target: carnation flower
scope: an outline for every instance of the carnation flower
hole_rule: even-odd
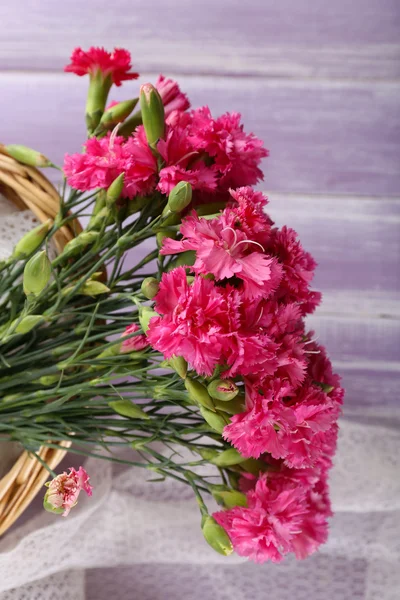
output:
[[[303,315],[309,313],[313,312],[320,302],[321,294],[310,290],[309,285],[313,277],[316,263],[312,256],[304,250],[297,238],[297,233],[292,229],[285,226],[280,229],[276,228],[272,230],[270,243],[267,250],[276,256],[283,268],[283,275],[277,293],[277,298],[285,298],[285,302],[296,302],[301,305]]]
[[[99,72],[104,79],[110,76],[112,82],[119,87],[124,80],[138,79],[139,74],[134,72],[128,72],[131,68],[131,55],[126,49],[115,48],[112,53],[108,52],[103,48],[94,47],[90,47],[88,51],[84,51],[80,47],[76,47],[71,56],[71,63],[64,68],[64,71],[74,73],[79,76],[87,75],[96,76]]]
[[[175,355],[184,357],[198,373],[210,375],[221,357],[223,341],[222,336],[224,332],[224,322],[227,318],[226,303],[224,297],[211,281],[196,276],[192,285],[187,284],[186,271],[182,266],[162,276],[158,293],[155,297],[155,310],[163,316],[152,319],[147,334],[151,345],[156,349],[162,352],[167,359]]]
[[[55,477],[52,481],[47,484],[48,489],[45,495],[44,502],[44,508],[50,512],[61,514],[66,518],[70,511],[77,503],[80,492],[83,490],[91,497],[93,488],[89,483],[89,477],[82,465],[77,471],[73,468],[69,468],[69,473],[65,472]]]
[[[155,175],[157,171],[157,162],[147,143],[143,128],[139,127],[133,136],[126,140],[122,137],[110,134],[100,139],[93,137],[87,140],[84,153],[78,153],[65,156],[64,165],[64,172],[69,185],[81,191],[88,191],[98,188],[107,189],[111,184],[121,173],[125,174],[124,180],[123,197],[132,198],[139,193],[144,194],[149,193],[155,187]]]
[[[183,238],[179,241],[169,239],[165,240],[161,252],[163,254],[178,253],[193,249],[196,253],[196,261],[191,269],[198,274],[212,274],[218,282],[236,277],[244,282],[243,288],[245,296],[251,299],[262,295],[266,297],[276,289],[279,283],[281,271],[275,259],[265,254],[263,248],[260,243],[248,237],[242,227],[244,220],[243,213],[241,222],[234,208],[228,208],[219,216],[211,220],[199,218],[195,212],[184,220],[180,228]]]
[[[171,79],[166,78],[162,75],[160,75],[155,86],[160,95],[164,105],[165,117],[167,117],[175,110],[185,111],[191,106],[186,94],[182,93],[177,82]]]
[[[212,514],[215,519],[227,532],[236,552],[242,556],[246,556],[259,563],[267,561],[280,562],[285,554],[293,550],[293,538],[301,532],[303,522],[308,510],[306,499],[306,491],[303,487],[290,485],[284,480],[275,480],[270,485],[267,476],[263,475],[258,480],[254,490],[247,492],[247,499],[248,507],[236,507],[232,509]]]
[[[254,184],[263,179],[263,175],[258,165],[263,157],[268,156],[268,152],[263,146],[262,141],[256,138],[252,133],[246,135],[240,122],[241,117],[240,113],[228,113],[214,120],[208,107],[204,107],[191,112],[192,121],[189,128],[189,133],[193,146],[206,152],[213,160],[213,168],[221,175],[220,186],[225,189]]]
[[[147,337],[143,334],[142,334],[122,341],[121,347],[120,351],[124,353],[127,352],[139,351],[147,347],[149,344]],[[134,323],[127,327],[121,337],[123,337],[134,333],[140,330],[140,327]]]
[[[246,308],[248,301],[241,293],[230,286],[225,288],[216,286],[214,282],[197,275],[191,285],[187,282],[186,271],[182,266],[163,275],[158,293],[155,297],[155,309],[162,316],[152,319],[147,334],[151,345],[169,358],[175,355],[184,357],[199,374],[210,375],[217,364],[228,366],[224,373],[226,377],[264,372],[272,375],[278,364],[276,357],[277,346],[269,339],[266,333],[249,330],[246,323]]]
[[[237,553],[250,558],[256,562],[262,563],[267,561],[280,562],[286,554],[293,551],[298,559],[303,559],[315,552],[321,543],[326,541],[328,530],[327,519],[331,514],[327,491],[326,476],[325,472],[311,474],[300,471],[291,471],[286,469],[281,473],[269,473],[261,475],[252,488],[246,493],[248,507],[239,507],[214,513],[213,517],[227,532]]]

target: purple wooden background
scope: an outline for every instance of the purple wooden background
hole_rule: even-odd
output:
[[[272,217],[297,229],[303,242],[319,262],[315,285],[324,292],[324,303],[309,322],[326,345],[347,386],[347,412],[356,405],[388,407],[398,401],[400,382],[400,303],[399,234],[400,212],[400,6],[398,0],[279,0],[204,0],[200,3],[187,0],[115,0],[67,0],[61,3],[53,0],[18,0],[0,5],[0,140],[35,146],[60,163],[63,150],[76,151],[84,140],[83,113],[86,83],[61,71],[75,45],[125,46],[131,50],[135,66],[143,74],[140,81],[153,80],[159,72],[178,78],[196,106],[207,102],[216,114],[226,110],[242,111],[245,127],[263,138],[272,155],[264,164],[266,177],[262,188],[270,195]],[[114,95],[114,100],[133,96],[137,83],[128,83]]]

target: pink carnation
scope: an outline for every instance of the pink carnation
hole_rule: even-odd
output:
[[[240,122],[241,117],[240,113],[228,113],[216,119],[212,119],[209,107],[203,107],[192,112],[192,121],[189,129],[190,137],[194,147],[207,153],[213,160],[213,167],[221,176],[220,186],[226,189],[247,185],[252,185],[263,179],[263,174],[259,167],[260,160],[268,155],[268,151],[263,146],[262,141],[256,138],[252,133],[246,135]]]
[[[262,295],[267,298],[278,286],[281,274],[279,266],[274,258],[265,254],[261,244],[248,237],[244,229],[251,230],[252,221],[249,225],[245,222],[244,214],[238,215],[234,207],[223,210],[220,216],[211,220],[199,218],[195,212],[183,221],[180,230],[183,237],[181,241],[165,239],[161,253],[165,254],[178,253],[193,249],[196,253],[196,261],[193,266],[193,271],[198,274],[213,274],[218,282],[235,277],[243,281],[244,295],[249,298],[255,298]]]
[[[131,68],[131,55],[126,49],[115,48],[112,53],[106,51],[104,48],[92,47],[86,52],[77,46],[74,50],[71,56],[71,63],[64,68],[64,71],[74,73],[79,76],[87,75],[95,76],[100,72],[105,80],[109,75],[113,83],[119,87],[124,80],[138,79],[139,74],[134,72],[128,72]]]
[[[227,532],[238,555],[246,556],[259,563],[268,561],[279,562],[289,553],[294,553],[298,559],[304,559],[315,551],[326,540],[328,530],[327,519],[331,514],[327,493],[325,474],[307,480],[296,472],[290,473],[288,470],[285,474],[275,473],[261,475],[253,488],[247,492],[247,507],[238,507],[212,514],[217,521]]]
[[[285,226],[281,229],[277,229],[272,230],[271,240],[269,245],[268,250],[272,254],[276,255],[283,268],[283,276],[277,294],[277,298],[284,298],[286,302],[298,302],[302,307],[303,315],[312,312],[320,302],[321,294],[310,290],[309,286],[314,274],[316,263],[312,256],[304,250],[297,238],[297,234],[294,230]]]
[[[152,319],[147,334],[150,344],[169,358],[175,355],[184,357],[198,373],[210,375],[220,359],[222,350],[224,327],[224,322],[228,317],[224,297],[211,281],[198,277],[191,286],[187,283],[186,272],[182,266],[162,276],[158,293],[155,298],[155,310],[163,316]]]
[[[142,350],[148,346],[149,342],[145,334],[141,334],[122,341],[121,348],[120,352],[124,353]],[[140,330],[140,327],[134,323],[127,327],[121,337],[123,337],[134,333]]]
[[[53,479],[50,483],[46,484],[48,488],[44,501],[44,506],[48,511],[53,512],[62,513],[62,516],[66,517],[70,511],[77,503],[80,492],[83,490],[91,497],[93,488],[89,483],[89,477],[84,468],[80,466],[77,472],[74,468],[69,468],[69,473],[64,472]]]
[[[65,156],[64,167],[64,172],[69,185],[81,191],[88,191],[98,188],[107,189],[119,174],[125,172],[123,196],[132,199],[137,193],[144,194],[150,193],[154,189],[157,170],[157,162],[148,146],[144,132],[143,127],[138,127],[134,135],[126,141],[123,137],[110,134],[100,139],[93,137],[87,140],[84,153],[78,153]]]
[[[162,75],[160,75],[155,86],[161,97],[164,105],[165,115],[167,117],[175,110],[185,111],[191,106],[186,94],[182,93],[177,82],[171,79],[166,78]]]
[[[169,358],[174,355],[183,356],[197,372],[206,375],[211,375],[216,365],[227,365],[226,376],[244,375],[258,373],[273,374],[278,365],[276,357],[277,346],[269,339],[267,333],[249,330],[246,323],[246,308],[247,302],[240,292],[229,286],[225,288],[216,286],[214,282],[199,276],[195,276],[193,284],[188,285],[185,268],[180,267],[162,276],[159,291],[155,298],[155,309],[162,316],[152,319],[147,335],[151,345]]]

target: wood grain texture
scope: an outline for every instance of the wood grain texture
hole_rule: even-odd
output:
[[[339,292],[341,299],[335,294],[337,301],[332,303],[327,310],[354,314],[362,312],[382,316],[398,313],[400,294],[400,200],[379,198],[379,199],[368,198],[287,196],[271,192],[270,199],[269,212],[278,225],[288,224],[297,231],[304,247],[313,254],[319,265],[314,280],[314,287],[324,292]],[[367,303],[369,296],[372,301]]]
[[[271,155],[263,164],[266,188],[287,192],[293,192],[400,196],[400,154],[398,150],[398,138],[400,130],[400,83],[358,83],[278,81],[226,78],[180,76],[180,82],[183,90],[187,91],[194,106],[209,104],[215,115],[234,110],[241,112],[246,130],[255,132],[270,150]],[[61,163],[64,151],[77,151],[85,138],[83,118],[87,81],[68,74],[10,74],[0,74],[2,127],[1,136],[3,142],[23,143],[33,147],[38,146],[56,162]],[[112,99],[123,99],[137,95],[137,82],[130,82],[120,90],[113,90]],[[144,75],[140,81],[155,80],[154,76]]]
[[[400,75],[399,44],[400,17],[397,0],[337,0],[333,3],[329,0],[251,0],[203,0],[200,4],[183,0],[153,0],[149,3],[138,0],[120,0],[116,3],[94,0],[67,0],[63,2],[23,0],[1,3],[0,16],[2,31],[0,42],[0,69],[61,69],[74,46],[104,45],[111,48],[116,45],[131,48],[136,65],[142,70],[172,70],[184,73],[204,73],[252,75],[357,78],[394,78]]]

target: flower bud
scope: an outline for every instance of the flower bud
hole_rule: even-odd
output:
[[[93,280],[89,279],[83,286],[79,292],[80,294],[89,296],[93,297],[102,294],[110,292],[110,289],[104,284],[98,281]]]
[[[142,419],[146,420],[150,419],[150,416],[144,412],[141,408],[132,402],[128,400],[117,400],[108,402],[108,405],[116,412],[122,416],[133,419]]]
[[[6,152],[13,158],[23,164],[30,166],[42,168],[45,167],[54,166],[52,162],[45,156],[39,152],[32,149],[28,147],[21,145],[12,144],[5,147]]]
[[[27,296],[31,294],[37,296],[44,290],[48,283],[51,276],[51,263],[47,256],[45,250],[41,252],[37,253],[25,264],[23,279],[23,286],[24,292]]]
[[[104,227],[112,223],[113,219],[112,218],[112,214],[111,210],[108,206],[104,206],[96,215],[92,215],[90,220],[85,231],[85,233],[93,231],[98,231]]]
[[[124,178],[125,174],[121,173],[112,183],[108,189],[106,197],[106,202],[108,207],[112,206],[120,197],[122,193],[124,185]]]
[[[179,254],[170,264],[168,267],[168,271],[180,266],[191,266],[195,264],[196,258],[196,252],[192,250],[188,250]]]
[[[36,325],[45,321],[45,318],[41,315],[28,315],[23,317],[16,326],[14,332],[20,334],[25,334],[32,330]],[[17,323],[18,320],[15,320],[12,324]]]
[[[218,504],[224,506],[224,508],[229,509],[236,507],[236,506],[247,507],[247,500],[246,495],[236,490],[225,489],[227,490],[213,490],[212,494],[214,498]]]
[[[143,124],[145,131],[148,143],[151,147],[155,146],[158,140],[164,137],[165,128],[164,117],[164,106],[160,95],[156,89],[152,84],[147,83],[141,86],[140,91],[140,104]]]
[[[172,230],[168,229],[161,229],[157,231],[156,236],[156,240],[158,248],[161,248],[163,243],[164,239],[169,238],[175,239],[176,238],[176,234],[177,233]]]
[[[181,181],[172,189],[170,193],[168,198],[168,202],[162,214],[168,214],[168,211],[175,213],[179,213],[183,211],[190,203],[192,199],[192,187],[190,183],[183,181]]]
[[[229,424],[229,418],[220,413],[214,412],[202,406],[200,406],[200,411],[203,417],[209,426],[214,430],[222,434],[223,431],[226,425]]]
[[[28,256],[33,252],[38,249],[44,240],[52,224],[52,220],[48,218],[48,220],[34,228],[23,236],[16,245],[13,252],[13,258],[19,259],[24,258]]]
[[[150,322],[150,320],[154,317],[158,317],[159,315],[152,308],[147,306],[144,306],[140,308],[139,315],[139,322],[144,333],[146,333],[149,328]]]
[[[189,394],[190,399],[195,402],[195,403],[204,407],[210,411],[215,411],[214,404],[212,400],[207,391],[206,387],[196,380],[190,378],[186,378],[184,382],[186,388]]]
[[[84,231],[75,238],[69,241],[66,245],[63,251],[59,256],[68,257],[77,254],[81,251],[87,246],[92,244],[97,241],[99,235],[99,231]]]
[[[217,409],[230,415],[238,414],[244,411],[245,407],[245,399],[244,394],[238,394],[233,400],[227,401],[222,401],[217,399],[213,399],[215,405]]]
[[[179,356],[173,356],[168,362],[169,364],[176,372],[182,379],[185,379],[186,377],[188,365],[186,361],[183,357]]]
[[[208,385],[207,389],[211,397],[217,399],[221,401],[229,401],[233,399],[238,394],[239,390],[235,383],[229,380],[218,379],[213,381]]]
[[[214,458],[210,460],[211,463],[219,467],[226,467],[231,466],[242,463],[247,459],[241,455],[235,448],[228,448],[228,449],[220,453]]]
[[[230,555],[233,551],[233,545],[226,531],[217,523],[213,517],[207,515],[202,525],[202,531],[205,539],[210,546],[217,552],[225,556]]]
[[[141,290],[143,294],[146,298],[150,300],[154,298],[158,292],[159,288],[159,284],[158,280],[153,277],[148,277],[143,280],[143,281],[141,285]]]
[[[95,135],[107,130],[112,129],[116,124],[120,123],[126,119],[131,113],[134,109],[137,104],[139,99],[135,97],[135,99],[123,101],[113,105],[106,109],[101,117],[99,125],[95,131]]]

